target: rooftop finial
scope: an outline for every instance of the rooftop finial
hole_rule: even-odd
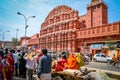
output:
[[[91,0],[93,4],[94,3],[99,2],[101,0]]]

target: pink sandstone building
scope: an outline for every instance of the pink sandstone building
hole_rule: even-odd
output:
[[[110,36],[112,40],[116,42],[116,41],[120,41],[120,22],[108,23],[108,8],[106,4],[101,0],[91,0],[91,3],[87,5],[87,13],[83,15],[79,16],[79,12],[76,10],[72,9],[72,8],[65,5],[58,6],[53,9],[48,15],[45,20],[41,25],[40,33],[39,34],[38,33],[39,37],[34,37],[34,39],[33,40],[32,36],[30,40],[28,40],[28,46],[37,45],[39,49],[44,48],[46,48],[51,51],[61,52],[62,51],[68,51],[77,52],[82,50],[81,46],[90,46],[94,44],[105,44],[106,40],[106,37]],[[92,51],[93,52],[95,53],[96,49],[93,48]]]

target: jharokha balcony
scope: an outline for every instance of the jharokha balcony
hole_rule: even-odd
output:
[[[116,23],[109,24],[96,27],[89,28],[85,29],[82,29],[78,30],[77,36],[77,40],[78,39],[82,38],[80,39],[87,38],[98,37],[105,36],[118,35],[120,35],[120,22],[116,22]]]

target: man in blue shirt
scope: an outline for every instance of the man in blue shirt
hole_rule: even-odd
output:
[[[43,55],[40,59],[39,61],[38,68],[38,76],[40,79],[41,80],[52,80],[51,75],[51,66],[52,60],[50,56],[48,55],[47,54],[47,49],[43,48],[45,49],[41,49],[43,50],[41,51]]]

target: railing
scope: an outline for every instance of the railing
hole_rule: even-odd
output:
[[[35,38],[37,39],[32,39],[28,40],[28,45],[29,45],[32,44],[30,45],[35,44],[39,44],[39,38]]]
[[[95,37],[106,36],[115,35],[119,35],[120,33],[120,22],[118,22],[116,23],[110,24],[97,27],[90,28],[86,29],[79,30],[77,34],[77,38],[79,39],[80,38],[88,38]]]

